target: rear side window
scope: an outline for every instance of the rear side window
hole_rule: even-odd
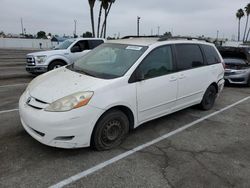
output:
[[[89,40],[89,48],[92,49],[98,46],[103,43],[103,40]]]
[[[221,63],[220,58],[217,52],[214,47],[207,45],[202,45],[203,51],[204,51],[208,66],[209,65],[214,64]]]
[[[185,70],[202,66],[204,65],[204,62],[201,50],[199,46],[195,44],[176,44],[175,47],[176,47],[177,59],[177,66],[178,70]]]

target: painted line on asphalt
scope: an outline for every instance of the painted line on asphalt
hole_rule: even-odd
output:
[[[12,87],[24,85],[27,85],[29,83],[22,83],[18,84],[14,84],[6,85],[1,85],[0,88],[8,87]]]
[[[184,125],[184,126],[164,135],[144,144],[140,145],[135,148],[125,152],[110,159],[90,168],[70,177],[61,181],[58,183],[54,185],[50,186],[50,188],[60,188],[76,181],[102,169],[109,165],[110,165],[133,154],[139,151],[155,144],[163,140],[183,131],[207,119],[218,114],[227,110],[249,99],[250,99],[250,96],[249,96],[245,98],[228,106],[212,113],[192,122],[188,124]]]
[[[6,110],[0,111],[0,114],[12,112],[19,111],[19,109],[9,109],[11,110]]]

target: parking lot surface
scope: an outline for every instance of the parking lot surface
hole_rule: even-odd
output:
[[[47,187],[55,185],[71,177],[94,167],[135,148],[181,128],[212,113],[217,112],[216,114],[196,123],[192,126],[151,145],[135,152],[88,175],[75,180],[71,179],[65,187],[172,187],[249,187],[250,183],[250,106],[250,88],[244,87],[226,87],[217,100],[213,109],[209,111],[202,111],[195,107],[189,108],[147,123],[132,131],[121,146],[113,150],[98,152],[88,148],[67,150],[49,147],[41,144],[29,136],[22,127],[19,119],[18,108],[18,100],[26,85],[34,77],[30,75],[10,77],[15,73],[9,72],[1,63],[9,63],[11,67],[17,66],[11,64],[15,60],[4,61],[0,57],[0,73],[10,76],[0,79],[0,187]],[[26,75],[23,62],[18,65],[18,75]]]

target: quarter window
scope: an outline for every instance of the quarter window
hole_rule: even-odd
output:
[[[160,47],[152,51],[143,61],[139,68],[142,72],[144,76],[145,79],[147,79],[164,75],[169,73],[173,71],[173,64],[171,47],[169,46],[162,46],[164,47]]]
[[[220,58],[218,54],[214,48],[214,47],[207,45],[202,45],[202,47],[204,51],[206,58],[207,62],[209,65],[214,64],[220,63]]]
[[[203,66],[204,64],[202,53],[199,46],[195,44],[178,44],[176,45],[177,61],[178,59],[177,66],[178,70],[185,70],[197,67]]]

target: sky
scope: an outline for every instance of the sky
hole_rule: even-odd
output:
[[[107,35],[112,37],[116,36],[136,35],[137,31],[137,16],[141,16],[140,25],[140,35],[158,34],[158,28],[160,34],[170,31],[174,35],[199,36],[203,35],[209,37],[216,37],[218,30],[220,39],[224,37],[231,39],[233,35],[237,37],[237,20],[235,15],[237,10],[244,7],[250,2],[246,0],[116,0],[110,12],[108,23]],[[77,34],[80,35],[84,32],[91,31],[90,17],[88,0],[44,0],[40,1],[34,0],[0,0],[0,31],[7,33],[21,33],[21,17],[27,33],[34,34],[41,30],[47,33],[62,35],[73,35],[74,27],[74,20],[77,20]],[[97,18],[100,4],[97,0],[95,6],[95,24],[97,24]],[[242,32],[243,33],[246,18],[242,18]]]

